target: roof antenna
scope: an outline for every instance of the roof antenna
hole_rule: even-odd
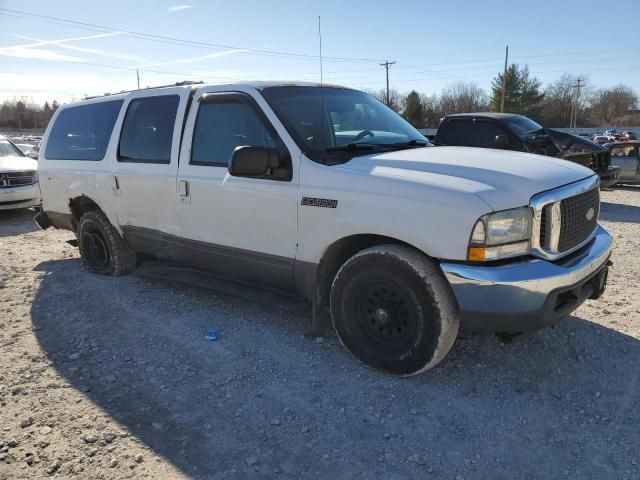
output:
[[[323,75],[322,54],[322,44],[321,23],[321,18],[322,17],[318,16],[318,24],[319,46],[319,53],[320,75],[320,84],[322,87],[323,81]]]

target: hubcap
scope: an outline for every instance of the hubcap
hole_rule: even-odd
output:
[[[378,343],[391,344],[402,343],[413,337],[416,327],[417,319],[415,310],[410,298],[400,286],[386,279],[367,281],[355,291],[356,311],[358,323],[367,336]]]

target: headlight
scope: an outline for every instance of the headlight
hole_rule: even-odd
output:
[[[530,207],[521,207],[513,209],[497,212],[485,215],[478,220],[473,229],[468,250],[468,261],[487,261],[513,257],[528,254],[530,249],[532,215]]]

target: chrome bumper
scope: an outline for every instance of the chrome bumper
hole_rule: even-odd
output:
[[[606,267],[611,254],[613,239],[607,231],[598,225],[594,238],[587,245],[567,257],[554,261],[534,259],[494,266],[447,263],[442,263],[441,267],[453,290],[459,304],[463,326],[469,329],[508,332],[530,331],[553,324],[571,312],[588,298],[596,294],[598,275]]]
[[[38,206],[41,204],[41,196],[39,187],[37,183],[30,185],[13,187],[9,188],[0,188],[0,210],[24,208]]]

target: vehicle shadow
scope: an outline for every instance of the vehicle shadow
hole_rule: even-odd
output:
[[[19,209],[17,210],[0,210],[0,237],[13,236],[38,231],[39,229],[34,220],[35,212],[31,209]]]
[[[640,223],[640,206],[620,204],[605,202],[601,202],[600,220],[611,222],[630,223]]]
[[[529,478],[558,478],[564,470],[580,469],[582,478],[611,478],[620,445],[637,445],[640,440],[638,400],[640,396],[640,342],[634,338],[572,315],[557,327],[502,344],[493,335],[474,335],[459,339],[445,361],[431,372],[404,380],[365,369],[351,359],[332,334],[322,342],[304,337],[312,322],[308,313],[286,313],[211,292],[128,276],[115,279],[85,273],[76,258],[42,263],[35,270],[46,273],[32,305],[31,318],[40,346],[65,380],[157,453],[192,478],[272,478],[276,471],[288,478],[321,472],[323,478],[346,478],[348,472],[364,478],[402,478],[419,476],[418,464],[404,460],[414,449],[435,470],[448,478],[457,462],[488,455],[513,469],[522,459],[531,466],[523,475]],[[204,333],[215,327],[221,335],[216,342],[204,341]],[[465,464],[471,478],[483,475],[469,463]],[[508,467],[504,474],[495,473],[491,478],[512,478]],[[377,461],[386,452],[398,461]]]

